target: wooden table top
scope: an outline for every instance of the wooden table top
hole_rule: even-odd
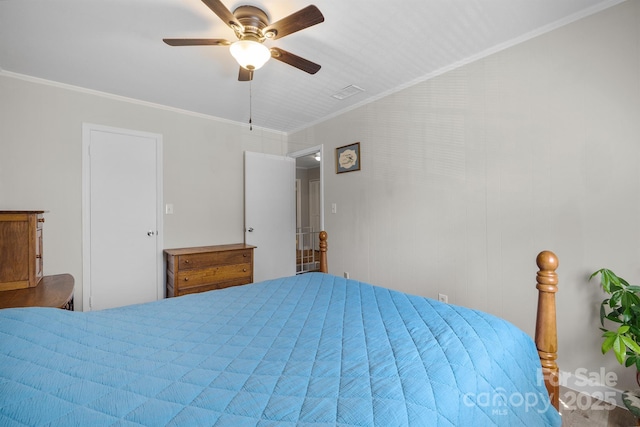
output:
[[[36,306],[43,307],[63,308],[73,297],[74,287],[74,279],[72,275],[68,274],[60,274],[58,275],[44,276],[37,286],[23,289],[0,291],[0,308],[25,307],[32,307]]]

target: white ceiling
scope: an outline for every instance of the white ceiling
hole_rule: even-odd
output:
[[[326,22],[265,44],[278,47],[322,65],[318,74],[311,75],[278,61],[271,60],[257,72],[251,85],[253,126],[285,132],[295,131],[450,69],[621,2],[616,0],[316,0],[314,4],[322,11]],[[171,47],[162,42],[162,38],[223,38],[235,41],[234,33],[200,0],[0,0],[0,72],[34,77],[248,124],[250,83],[237,81],[238,68],[226,46]],[[310,0],[222,0],[229,10],[245,3],[262,8],[274,22],[310,4]],[[340,102],[331,95],[350,85],[357,85],[366,91]]]

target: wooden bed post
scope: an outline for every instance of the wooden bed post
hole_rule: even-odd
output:
[[[320,244],[319,242],[320,260],[320,272],[324,273],[328,273],[327,252],[327,235],[326,231],[321,231],[319,234]]]
[[[556,362],[557,356],[557,329],[555,295],[557,291],[558,278],[555,271],[558,266],[558,260],[555,254],[549,251],[543,251],[537,256],[536,261],[539,270],[537,274],[538,303],[535,336],[535,341],[541,363],[545,384],[553,406],[559,411],[559,370]]]

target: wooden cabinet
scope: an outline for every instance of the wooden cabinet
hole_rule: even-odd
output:
[[[42,226],[44,219],[43,215],[45,211],[0,211],[0,291],[35,287],[43,277],[43,265]]]
[[[167,269],[166,285],[167,297],[171,297],[240,285],[248,284],[253,282],[253,250],[255,246],[240,244],[223,245],[196,247],[165,250]]]

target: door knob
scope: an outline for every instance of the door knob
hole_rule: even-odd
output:
[[[251,232],[253,232],[254,229],[251,227],[246,231]]]
[[[151,236],[155,235],[155,232],[150,230],[150,231],[147,232],[148,237],[149,236]]]

